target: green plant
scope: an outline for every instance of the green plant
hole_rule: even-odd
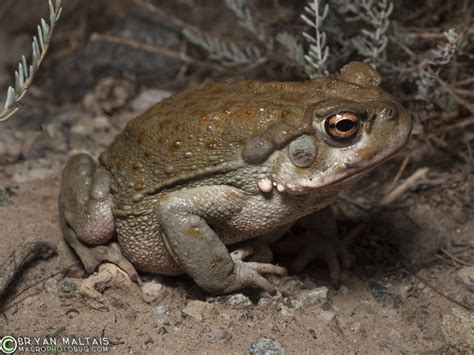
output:
[[[312,78],[329,74],[327,67],[327,62],[329,55],[329,47],[327,44],[327,37],[326,32],[323,31],[323,23],[329,12],[329,6],[326,4],[321,14],[320,9],[320,5],[319,0],[311,0],[305,8],[306,14],[302,14],[301,17],[306,24],[313,30],[314,34],[310,34],[307,32],[303,32],[303,36],[307,40],[309,47],[308,51],[304,57],[307,64],[305,70],[308,75]]]
[[[18,66],[18,70],[15,73],[15,83],[14,87],[10,86],[7,91],[7,95],[4,106],[0,114],[0,122],[5,121],[13,116],[19,109],[18,105],[27,92],[32,83],[35,76],[46,55],[50,44],[51,38],[57,22],[60,17],[62,11],[61,4],[61,0],[56,0],[54,6],[52,0],[49,0],[50,25],[42,18],[40,23],[37,27],[38,35],[33,37],[32,48],[32,59],[29,67],[24,54]]]

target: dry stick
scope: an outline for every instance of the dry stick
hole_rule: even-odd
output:
[[[428,138],[438,145],[443,148],[449,153],[461,160],[462,160],[469,164],[471,162],[470,161],[469,157],[465,154],[464,153],[453,150],[449,145],[449,144],[435,135],[429,135]]]
[[[78,262],[74,262],[74,263],[56,272],[49,274],[46,276],[37,280],[30,284],[22,290],[17,294],[15,300],[17,301],[6,305],[0,309],[0,313],[2,313],[15,306],[21,303],[26,299],[32,295],[29,295],[19,300],[18,299],[22,294],[41,283],[57,275],[64,273],[72,267],[78,265]]]
[[[93,42],[106,42],[120,45],[124,45],[133,48],[143,50],[149,52],[158,54],[163,56],[172,58],[177,59],[184,63],[193,65],[197,65],[211,69],[220,70],[218,66],[213,65],[193,58],[184,53],[182,53],[166,49],[153,45],[145,43],[139,42],[131,38],[118,36],[109,35],[105,34],[93,33],[90,39]]]
[[[444,91],[445,91],[450,94],[455,101],[460,105],[466,108],[470,113],[474,113],[474,105],[457,94],[455,90],[447,83],[437,76],[436,79],[439,84],[443,87]]]
[[[427,173],[430,169],[426,168],[420,168],[396,188],[389,193],[379,202],[378,206],[386,206],[392,203],[402,195],[409,189],[418,183],[418,180],[425,178]]]
[[[49,242],[43,241],[27,241],[12,252],[0,269],[3,273],[0,277],[0,296],[2,295],[16,274],[29,262],[37,258],[46,259],[56,253],[57,249],[54,245]]]
[[[466,262],[451,254],[446,250],[444,249],[440,249],[441,252],[445,254],[445,255],[459,264],[465,266],[473,266],[470,263]]]
[[[177,17],[163,10],[157,6],[147,1],[143,0],[132,0],[132,2],[141,7],[145,9],[151,13],[159,16],[165,20],[167,20],[173,24],[177,27],[187,29],[193,32],[203,33],[203,31],[199,28],[183,21]]]
[[[391,191],[395,185],[399,180],[404,172],[409,161],[411,157],[409,153],[403,160],[401,164],[397,173],[392,182],[387,190],[387,191]]]
[[[442,127],[435,130],[434,132],[437,133],[447,132],[454,129],[463,128],[474,124],[474,116],[470,116],[453,124]]]
[[[411,271],[411,270],[404,268],[402,268],[402,271],[412,275],[431,289],[443,297],[456,304],[468,310],[473,311],[474,311],[474,308],[462,302],[458,301],[450,296],[444,293],[437,288],[431,284],[424,278],[420,276],[416,273]]]
[[[470,85],[470,84],[474,83],[474,77],[468,77],[468,78],[460,80],[455,83],[455,86],[459,87],[460,86]]]

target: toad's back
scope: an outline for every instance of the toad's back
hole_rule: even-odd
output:
[[[296,83],[264,83],[252,81],[222,84],[212,83],[186,90],[164,100],[129,122],[124,130],[101,156],[101,163],[113,174],[115,189],[122,198],[129,200],[138,193],[150,190],[155,186],[181,175],[198,173],[206,169],[225,164],[230,167],[241,160],[242,147],[249,137],[262,134],[269,126],[278,123],[284,123],[298,128],[303,118],[305,106],[316,98],[321,91],[314,89],[314,82]]]

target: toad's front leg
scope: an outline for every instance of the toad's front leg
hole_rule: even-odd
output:
[[[158,206],[156,215],[164,233],[163,237],[169,251],[177,263],[194,279],[197,284],[205,290],[212,293],[227,293],[250,286],[257,286],[269,292],[274,290],[273,285],[263,277],[260,273],[272,273],[280,275],[287,275],[286,269],[272,264],[251,262],[233,261],[226,247],[215,232],[211,228],[208,223],[216,223],[230,218],[239,212],[243,207],[244,193],[237,189],[227,186],[210,186],[179,190],[165,195],[161,200]]]

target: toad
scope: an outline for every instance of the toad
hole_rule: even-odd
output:
[[[316,258],[325,259],[335,285],[339,283],[341,266],[350,264],[350,257],[337,236],[337,230],[330,206],[341,191],[354,185],[370,170],[394,156],[407,143],[412,125],[412,119],[398,101],[381,89],[379,74],[366,63],[354,62],[344,65],[339,74],[301,82],[269,82],[245,81],[234,83],[210,83],[182,91],[162,101],[131,121],[96,161],[85,153],[70,158],[63,171],[59,202],[60,221],[65,240],[75,251],[90,274],[103,260],[115,263],[137,281],[139,271],[168,275],[188,274],[201,288],[212,293],[226,293],[251,286],[271,291],[275,288],[263,275],[268,274],[286,275],[287,269],[270,263],[272,255],[269,245],[284,251],[300,248],[293,260],[293,270],[299,271]],[[303,233],[280,240],[293,225],[300,225]]]

